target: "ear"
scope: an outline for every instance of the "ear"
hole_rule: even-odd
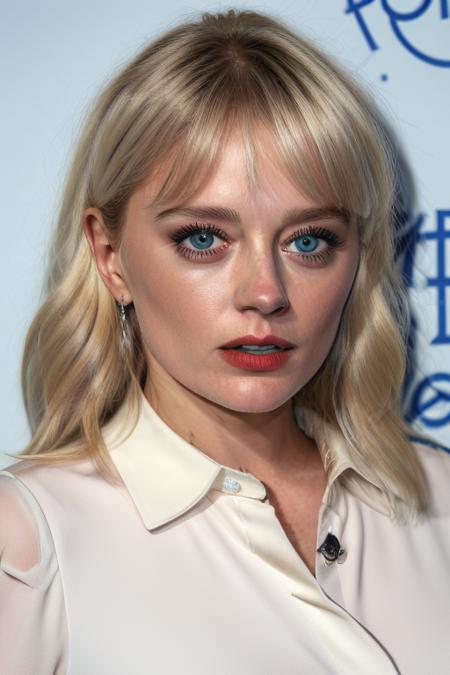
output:
[[[103,281],[117,302],[122,302],[126,305],[132,301],[131,295],[123,275],[122,269],[117,251],[112,248],[107,235],[107,231],[101,211],[97,208],[92,207],[85,210],[83,218],[83,228],[96,263],[100,275]]]

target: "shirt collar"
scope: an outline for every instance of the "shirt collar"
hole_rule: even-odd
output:
[[[266,497],[266,490],[263,483],[250,473],[242,472],[219,463],[188,442],[171,429],[158,415],[142,393],[140,398],[137,422],[131,430],[126,428],[130,418],[130,407],[127,400],[115,415],[102,429],[103,438],[112,460],[139,512],[146,528],[151,531],[172,521],[189,511],[203,499],[212,488],[231,494],[262,500]],[[328,504],[332,499],[336,479],[349,468],[354,468],[348,456],[343,436],[327,425],[320,424],[317,416],[308,412],[307,417],[297,405],[294,409],[297,422],[307,435],[314,439],[323,458],[331,459],[327,486],[323,501]]]

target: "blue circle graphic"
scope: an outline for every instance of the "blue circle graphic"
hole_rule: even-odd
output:
[[[411,406],[411,418],[419,418],[427,427],[442,427],[450,422],[450,374],[446,373],[435,373],[424,378],[417,386],[412,397]],[[447,404],[448,413],[440,417],[429,417],[426,413],[439,405],[441,406]],[[439,383],[448,385],[448,391],[438,387]]]

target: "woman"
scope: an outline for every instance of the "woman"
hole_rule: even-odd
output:
[[[34,437],[17,462],[1,472],[0,671],[8,675],[230,674],[417,673],[446,671],[450,651],[446,630],[449,565],[450,458],[445,452],[409,438],[411,431],[400,415],[400,393],[405,370],[406,299],[393,263],[395,178],[391,148],[369,98],[333,62],[308,41],[262,13],[229,11],[180,25],[150,44],[105,87],[86,121],[67,181],[51,254],[45,299],[29,331],[24,353],[23,390]]]

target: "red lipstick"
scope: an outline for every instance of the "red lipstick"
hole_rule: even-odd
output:
[[[229,364],[242,369],[257,371],[268,371],[275,370],[283,366],[289,358],[289,352],[295,345],[277,336],[269,335],[261,338],[251,335],[246,335],[230,341],[224,344],[221,348],[221,355]],[[274,351],[263,353],[265,352],[258,353],[241,350],[244,345],[274,346]]]

